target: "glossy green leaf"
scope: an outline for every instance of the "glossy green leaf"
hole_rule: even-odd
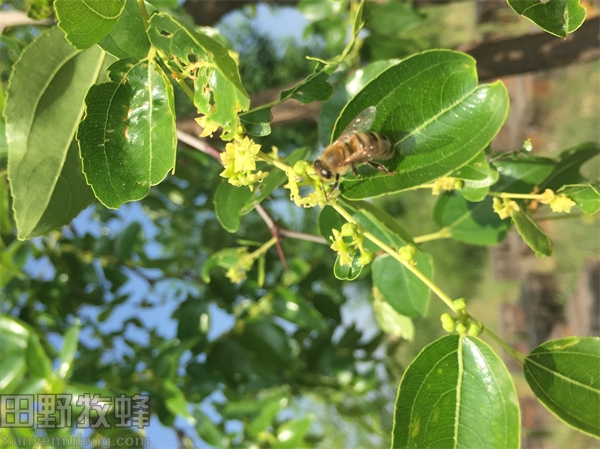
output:
[[[177,141],[175,123],[173,92],[170,82],[160,68],[153,62],[138,62],[131,60],[121,60],[109,67],[111,82],[92,86],[86,97],[86,116],[79,126],[77,135],[80,145],[86,178],[98,199],[107,207],[117,208],[125,202],[139,200],[147,195],[151,186],[160,183],[174,166]]]
[[[63,340],[63,344],[59,353],[59,360],[60,364],[58,368],[58,376],[64,379],[70,371],[78,345],[81,326],[78,320],[70,326],[64,336]]]
[[[465,243],[492,246],[503,240],[510,226],[510,220],[503,220],[493,211],[492,200],[491,196],[480,202],[474,203],[469,202],[461,195],[457,191],[441,194],[434,208],[433,215],[434,220],[440,227],[449,229],[452,238]]]
[[[596,437],[600,437],[600,339],[596,337],[569,337],[563,339],[548,341],[537,347],[526,357],[524,365],[524,372],[527,382],[538,399],[551,411],[564,422],[573,427]]]
[[[488,178],[490,174],[490,167],[486,159],[484,152],[479,152],[477,156],[469,161],[464,165],[451,173],[449,176],[460,179],[465,180],[482,181]]]
[[[318,128],[319,142],[324,146],[329,145],[333,128],[337,119],[347,102],[359,92],[366,85],[380,74],[392,66],[397,64],[399,60],[390,60],[376,61],[354,72],[349,76],[344,84],[336,88],[330,100],[324,103],[318,118]]]
[[[529,215],[521,211],[515,211],[512,216],[512,220],[518,232],[522,236],[523,240],[535,253],[537,257],[547,256],[551,256],[553,252],[553,245],[552,241]]]
[[[559,190],[559,193],[563,193],[570,197],[586,214],[594,214],[600,210],[600,186],[593,184],[589,184],[585,185],[569,185],[565,186]]]
[[[107,52],[120,59],[134,58],[139,60],[145,58],[148,54],[150,47],[141,12],[137,0],[126,0],[125,6],[121,15],[117,23],[107,36],[99,42],[99,45]]]
[[[26,355],[28,370],[38,377],[46,379],[50,377],[52,365],[52,362],[42,347],[39,338],[36,334],[31,333],[29,336]]]
[[[384,300],[383,296],[376,287],[373,290],[373,310],[375,318],[381,330],[391,336],[402,338],[409,341],[413,341],[415,330],[413,322],[411,318],[404,315],[399,314],[388,302]]]
[[[180,70],[200,66],[195,72],[195,82],[194,103],[200,113],[207,115],[211,121],[220,125],[223,129],[221,137],[225,140],[232,139],[238,124],[238,113],[249,109],[250,99],[241,81],[237,65],[225,47],[216,40],[201,32],[191,30],[168,14],[158,13],[151,17],[148,33],[151,43],[159,49],[164,51],[173,58],[172,64]]]
[[[59,26],[65,33],[68,41],[76,48],[81,49],[86,49],[101,41],[111,30],[116,25],[125,6],[125,0],[112,0],[92,1],[70,0],[56,0],[54,4]]]
[[[595,143],[586,143],[567,150],[561,153],[552,172],[540,183],[540,190],[551,189],[555,191],[566,185],[573,184],[578,184],[586,181],[584,176],[580,172],[581,166],[586,162],[600,153],[600,146]]]
[[[346,280],[350,281],[354,280],[359,276],[362,271],[363,267],[359,262],[359,254],[356,254],[352,259],[352,265],[348,265],[346,264],[342,265],[340,261],[340,256],[338,255],[334,264],[333,272],[335,277],[340,280]]]
[[[226,180],[222,180],[216,190],[214,198],[214,205],[217,218],[222,227],[229,232],[236,233],[240,225],[241,215],[241,209],[251,202],[254,194],[248,187],[244,186],[236,187],[231,184]]]
[[[549,33],[559,37],[566,37],[568,33],[571,33],[581,26],[586,16],[586,9],[580,4],[580,0],[552,0],[548,1],[534,0],[507,0],[508,4],[512,7],[515,12],[529,19],[534,23]]]
[[[225,248],[211,255],[205,263],[202,270],[202,278],[205,283],[210,283],[210,273],[214,268],[219,267],[227,269],[230,268],[235,267],[240,258],[240,248]]]
[[[83,110],[83,100],[87,91],[97,78],[104,58],[104,52],[96,46],[83,52],[73,48],[65,39],[63,32],[55,27],[44,33],[24,50],[22,57],[15,65],[8,90],[5,111],[8,148],[8,176],[13,197],[13,209],[20,239],[30,238],[56,226],[66,224],[82,209],[90,203],[89,191],[81,175],[81,167],[76,148],[70,147]]]
[[[404,374],[400,384],[395,409],[392,448],[445,448],[449,447],[499,449],[520,447],[520,412],[515,389],[511,377],[503,363],[487,344],[476,338],[450,335],[441,338],[426,346],[412,362]]]
[[[500,175],[498,181],[494,186],[495,191],[504,191],[516,193],[531,193],[535,187],[540,185],[547,176],[553,171],[556,164],[554,160],[548,158],[528,157],[528,158],[515,160],[509,159],[498,160],[494,163]]]
[[[400,224],[401,223],[385,211],[374,204],[366,201],[344,201],[355,213],[359,212],[363,215],[366,215],[371,222],[379,222],[378,226],[382,226],[399,238],[387,240],[390,244],[395,245],[402,243],[414,243],[412,237],[404,227]]]
[[[490,167],[488,176],[482,180],[470,180],[468,179],[463,181],[463,186],[460,190],[461,195],[468,201],[475,202],[483,201],[486,197],[489,191],[491,186],[497,182],[499,178],[499,173],[495,167]]]
[[[0,359],[3,361],[0,364],[0,393],[12,393],[11,388],[16,382],[20,382],[26,371],[27,360],[26,357],[30,334],[29,330],[11,318],[0,314]]]
[[[385,135],[395,143],[396,156],[386,165],[397,172],[389,175],[366,173],[360,180],[349,176],[341,184],[342,194],[348,198],[366,198],[404,190],[448,174],[470,161],[489,144],[505,120],[508,109],[508,97],[505,86],[499,82],[478,86],[474,59],[465,54],[444,50],[434,50],[415,55],[388,69],[370,83],[348,103],[337,122],[332,137],[333,141],[357,115],[368,107],[376,106],[377,114],[372,129]]]
[[[429,297],[429,288],[407,268],[388,254],[375,258],[372,269],[373,284],[380,292],[384,301],[390,305],[397,313],[411,318],[426,313]],[[427,254],[419,251],[415,256],[416,268],[424,274],[429,279],[433,279],[433,268],[431,257]]]
[[[256,136],[265,136],[271,134],[271,128],[270,123],[272,119],[271,107],[266,107],[264,108],[259,108],[240,114],[240,119],[245,131],[249,134]]]

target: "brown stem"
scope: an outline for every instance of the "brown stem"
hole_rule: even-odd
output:
[[[276,240],[276,246],[279,257],[284,267],[285,271],[289,271],[289,270],[280,242],[280,229],[268,213],[260,204],[259,204],[255,206],[255,209],[259,214],[263,220],[267,225],[271,233]]]

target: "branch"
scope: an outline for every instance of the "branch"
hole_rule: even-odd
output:
[[[477,61],[477,68],[480,81],[488,80],[499,77],[526,73],[550,69],[576,63],[584,63],[600,58],[600,16],[586,21],[577,31],[568,35],[566,39],[561,39],[544,32],[527,35],[516,38],[495,42],[480,44],[471,48],[461,47],[457,50],[464,51],[474,57]]]
[[[54,22],[50,19],[40,20],[36,20],[29,18],[25,12],[14,10],[16,11],[4,11],[0,12],[0,33],[2,33],[5,28],[21,26],[28,25],[28,26],[35,25],[52,25]]]

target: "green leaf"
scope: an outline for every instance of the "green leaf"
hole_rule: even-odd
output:
[[[89,191],[81,175],[81,164],[76,153],[76,148],[69,149],[83,111],[83,99],[89,87],[97,79],[104,57],[104,52],[96,46],[83,52],[74,49],[65,39],[63,32],[55,27],[44,33],[25,49],[20,60],[15,64],[8,89],[5,111],[8,148],[8,176],[13,197],[13,209],[20,239],[30,238],[58,225],[66,224],[82,209],[90,203]]]
[[[243,332],[234,334],[236,341],[251,351],[258,362],[265,368],[271,371],[280,373],[282,369],[289,368],[292,361],[291,349],[288,338],[284,330],[276,324],[271,317],[263,316],[259,316],[253,319],[245,321]]]
[[[21,54],[21,49],[15,39],[5,35],[0,35],[0,41],[4,46],[10,57],[14,59],[18,59]]]
[[[43,349],[37,335],[30,332],[27,348],[26,356],[28,369],[35,375],[41,378],[48,379],[51,374],[51,367],[52,363],[50,359]]]
[[[365,6],[365,17],[369,30],[372,35],[377,35],[389,37],[397,36],[400,33],[404,33],[418,25],[424,21],[425,17],[417,12],[411,3],[389,2],[385,3],[367,2]]]
[[[322,331],[326,330],[327,326],[321,314],[301,296],[293,292],[287,288],[277,287],[273,296],[268,295],[268,304],[275,314],[291,322],[308,329],[314,329]]]
[[[384,301],[392,307],[397,313],[411,318],[420,315],[425,315],[429,298],[429,288],[407,268],[388,254],[375,258],[372,269],[373,284],[380,292]],[[415,256],[416,268],[424,274],[427,278],[432,279],[433,275],[433,268],[431,257],[427,254],[420,251]]]
[[[60,364],[58,370],[58,376],[64,379],[70,371],[78,345],[81,326],[78,319],[76,322],[71,325],[65,334],[63,340],[63,344],[59,354],[59,360]]]
[[[499,179],[499,173],[495,167],[490,167],[488,176],[482,180],[464,180],[463,186],[460,190],[461,195],[468,201],[475,202],[483,201],[486,197],[490,189],[490,186],[494,185]]]
[[[211,121],[217,123],[223,128],[222,139],[227,140],[232,139],[238,124],[238,113],[249,109],[250,99],[241,81],[237,65],[230,55],[227,49],[216,40],[201,32],[191,30],[166,13],[158,13],[151,17],[148,35],[152,44],[172,57],[174,66],[184,70],[191,65],[197,68],[195,83],[194,103],[200,113],[207,115]]]
[[[269,135],[271,131],[270,123],[272,119],[271,108],[269,107],[262,108],[257,108],[247,112],[240,114],[240,120],[244,128],[247,133],[258,137]]]
[[[564,38],[581,26],[586,16],[586,9],[580,4],[580,0],[552,0],[543,2],[539,0],[506,0],[514,11],[530,20],[541,28],[553,35]]]
[[[371,223],[379,222],[377,225],[385,228],[395,234],[395,237],[399,237],[399,240],[395,239],[389,240],[390,244],[410,243],[414,243],[412,237],[404,227],[393,217],[385,211],[374,204],[366,201],[344,201],[344,203],[350,206],[355,212],[359,212],[363,215],[366,216]]]
[[[553,252],[553,245],[552,240],[548,237],[534,220],[527,214],[521,211],[513,211],[512,220],[518,232],[521,236],[526,244],[534,251],[537,257],[547,256],[551,256]]]
[[[449,176],[460,179],[465,180],[482,181],[487,179],[490,174],[490,167],[486,159],[484,152],[482,151],[464,165],[451,173]]]
[[[249,188],[245,186],[237,187],[230,184],[227,180],[222,180],[216,190],[214,198],[214,205],[217,218],[222,227],[229,232],[233,233],[237,231],[239,227],[241,218],[241,209],[245,207],[248,203],[252,201],[254,194]]]
[[[436,50],[422,53],[408,58],[379,75],[348,103],[337,122],[332,137],[332,142],[359,113],[371,106],[377,107],[377,114],[372,129],[386,136],[394,142],[397,155],[386,165],[395,170],[395,174],[386,175],[369,171],[360,179],[349,177],[342,182],[341,189],[344,196],[353,199],[371,197],[408,189],[448,174],[470,161],[489,144],[505,120],[508,109],[508,97],[505,86],[500,82],[478,86],[474,59],[465,54],[446,50]]]
[[[134,58],[138,60],[145,58],[148,54],[150,47],[139,5],[136,0],[126,0],[124,9],[117,23],[107,36],[99,42],[99,45],[107,52],[120,59]]]
[[[195,424],[195,420],[189,411],[186,399],[183,393],[172,380],[166,379],[163,385],[165,397],[165,405],[168,410],[176,416],[183,416],[190,424]]]
[[[373,293],[373,309],[376,321],[382,331],[391,336],[402,338],[409,341],[413,341],[415,330],[412,319],[404,315],[399,314],[389,303],[385,301],[380,291],[374,286]]]
[[[319,232],[329,243],[334,236],[332,230],[333,229],[340,231],[342,226],[346,223],[346,220],[330,206],[326,206],[321,210],[318,219]]]
[[[119,260],[125,260],[131,257],[133,251],[136,245],[140,243],[142,230],[141,225],[137,222],[132,222],[121,232],[115,241],[115,254]]]
[[[359,254],[356,254],[352,260],[352,265],[342,265],[340,261],[340,256],[338,255],[334,264],[333,272],[335,277],[340,280],[346,280],[350,281],[354,280],[359,276],[362,271],[363,267],[359,262]]]
[[[494,163],[500,175],[498,181],[494,186],[494,191],[507,191],[515,193],[531,193],[535,187],[540,185],[547,176],[553,171],[556,164],[554,160],[548,158],[528,157],[530,158],[513,160],[510,159],[500,160]]]
[[[524,365],[524,372],[527,382],[538,399],[561,420],[572,427],[596,437],[600,437],[600,339],[596,337],[570,337],[562,339],[549,341],[537,347],[526,357]]]
[[[333,88],[327,81],[329,76],[336,68],[332,66],[323,66],[319,64],[313,73],[300,83],[290,89],[282,91],[280,95],[280,102],[290,98],[300,101],[303,104],[307,104],[314,101],[325,101],[329,99],[333,92]]]
[[[459,241],[470,244],[492,246],[503,240],[510,226],[510,221],[501,219],[493,210],[492,198],[488,197],[484,200],[473,204],[456,192],[448,192],[440,195],[434,208],[433,215],[434,220],[440,227],[449,229],[452,238]]]
[[[20,382],[26,371],[27,360],[26,356],[30,334],[29,330],[13,319],[4,315],[0,315],[0,359],[3,363],[0,363],[0,392],[9,394],[13,392],[11,387],[16,383]]]
[[[316,0],[301,0],[297,6],[298,10],[309,20],[314,21],[337,15],[341,12],[344,5],[344,0],[334,0],[330,1]]]
[[[568,184],[578,184],[586,181],[585,177],[580,172],[581,166],[586,162],[600,153],[600,145],[593,143],[585,143],[573,148],[565,151],[561,153],[552,172],[539,184],[540,191],[547,189],[551,189],[555,191]]]
[[[312,421],[312,417],[308,416],[303,418],[293,419],[288,421],[277,428],[277,442],[272,446],[276,449],[294,449],[300,447],[306,447],[304,437],[310,428]]]
[[[56,0],[54,4],[59,26],[65,33],[68,41],[76,48],[81,49],[86,49],[101,41],[111,30],[116,25],[119,18],[125,7],[125,0],[108,0],[96,1],[66,0]]]
[[[451,447],[499,449],[518,448],[520,444],[520,413],[515,389],[511,377],[503,363],[487,344],[476,338],[450,335],[441,338],[426,346],[407,368],[400,384],[396,403],[392,447],[397,448]]]
[[[84,164],[84,173],[96,196],[108,208],[117,208],[125,202],[139,200],[147,195],[151,186],[160,183],[174,166],[177,142],[173,91],[170,81],[154,62],[138,62],[131,60],[120,60],[109,67],[111,82],[92,86],[86,97],[86,116],[79,126],[77,135]]]
[[[221,267],[226,269],[235,267],[240,258],[240,248],[225,248],[211,255],[205,263],[202,272],[202,278],[205,283],[210,283],[210,273],[216,266]]]
[[[586,185],[570,185],[564,186],[557,192],[566,194],[570,198],[587,214],[594,214],[600,210],[600,186],[593,184],[588,184]]]

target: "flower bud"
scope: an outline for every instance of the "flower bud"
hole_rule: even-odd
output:
[[[443,327],[445,331],[449,333],[454,332],[455,328],[455,319],[448,313],[443,313],[440,318],[442,323],[442,327]]]

